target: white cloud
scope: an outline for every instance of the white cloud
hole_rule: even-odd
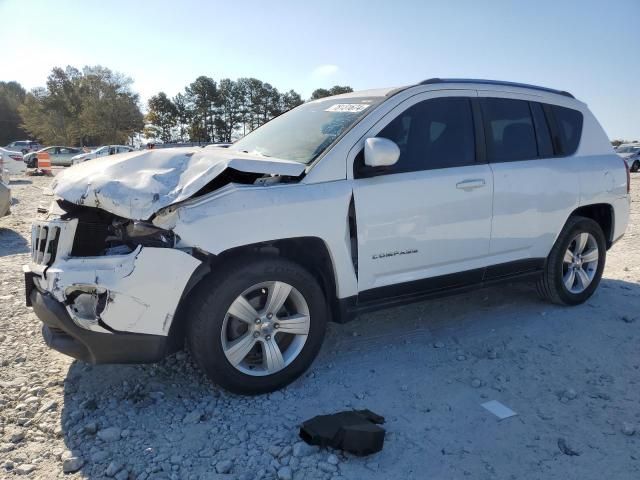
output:
[[[337,65],[329,64],[323,64],[325,65],[320,65],[315,68],[312,73],[312,76],[318,78],[326,78],[335,75],[339,71],[339,67]]]

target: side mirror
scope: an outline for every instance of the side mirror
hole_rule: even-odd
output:
[[[400,150],[396,143],[388,139],[375,137],[366,139],[364,149],[364,162],[366,166],[373,167],[381,167],[394,165],[398,161],[400,154]]]

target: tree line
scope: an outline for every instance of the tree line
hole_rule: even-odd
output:
[[[211,77],[201,76],[174,97],[170,99],[164,92],[160,92],[149,99],[145,137],[158,138],[164,142],[231,142],[235,137],[242,136],[282,113],[303,103],[301,95],[292,89],[282,93],[270,84],[255,78],[223,79],[217,82]],[[330,89],[317,89],[311,95],[312,100],[324,97],[353,91],[349,86],[335,86]]]
[[[141,131],[144,125],[142,112],[139,107],[139,96],[131,90],[132,79],[101,66],[85,67],[81,71],[69,66],[64,69],[57,67],[53,69],[46,82],[46,86],[36,88],[23,95],[22,102],[17,105],[17,117],[22,121],[13,127],[27,132],[29,137],[39,140],[46,144],[71,145],[95,145],[103,143],[125,143],[136,131]],[[17,139],[13,137],[6,141]]]
[[[0,146],[14,140],[30,138],[48,145],[96,145],[116,143],[132,143],[135,136],[139,134],[166,142],[228,142],[251,131],[271,119],[304,102],[301,95],[293,90],[282,92],[270,84],[255,78],[223,79],[217,81],[207,76],[200,76],[172,98],[162,91],[148,99],[146,116],[141,112],[139,95],[131,90],[132,79],[102,66],[86,66],[81,70],[68,66],[53,69],[47,79],[45,86],[36,88],[28,92],[17,82],[0,82]],[[310,100],[353,91],[350,87],[337,85],[329,89],[319,88],[312,93]]]

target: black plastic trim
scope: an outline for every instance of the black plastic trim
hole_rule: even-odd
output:
[[[357,225],[357,221],[354,197],[354,195],[352,192],[348,213],[348,221],[349,233],[351,252],[352,263],[357,280],[358,277],[358,246]]]
[[[494,265],[487,267],[483,278],[483,282],[496,280],[498,279],[507,278],[527,273],[538,272],[544,268],[545,260],[544,258],[531,258],[517,261]]]
[[[445,84],[452,83],[457,83],[468,84],[472,83],[490,85],[514,87],[530,89],[557,94],[571,98],[575,98],[571,93],[564,91],[541,86],[514,82],[496,80],[478,79],[446,78],[430,78],[419,83],[419,85]]]
[[[163,336],[133,333],[105,333],[92,331],[84,329],[75,324],[62,304],[46,292],[41,292],[36,288],[31,290],[29,298],[35,313],[44,324],[42,330],[45,341],[49,347],[74,358],[93,364],[112,363],[152,363],[161,360],[166,354],[167,337]]]
[[[409,282],[366,290],[355,296],[339,299],[339,305],[340,317],[335,320],[341,323],[345,323],[355,318],[358,314],[417,302],[429,299],[448,296],[474,290],[507,281],[534,277],[542,273],[545,262],[545,258],[535,258],[515,261],[467,271]]]
[[[542,106],[550,131],[552,139],[552,143],[555,157],[561,157],[565,156],[565,154],[560,136],[559,126],[558,125],[550,104],[540,102]]]
[[[485,268],[481,268],[457,273],[428,278],[381,287],[378,287],[360,292],[358,296],[358,306],[364,306],[370,303],[376,303],[385,298],[385,302],[390,300],[394,303],[417,296],[421,296],[425,294],[433,294],[439,292],[471,285],[481,283]]]
[[[553,136],[545,113],[541,103],[529,101],[529,109],[531,116],[535,133],[538,153],[538,158],[549,158],[554,157]],[[544,144],[542,131],[546,129],[551,143],[551,152],[547,153],[543,151]],[[534,111],[534,107],[538,111],[542,113],[542,120]],[[542,124],[539,122],[542,121]]]
[[[470,99],[471,103],[472,115],[474,127],[475,141],[476,163],[481,164],[487,164],[487,151],[482,112],[479,99],[471,97]]]

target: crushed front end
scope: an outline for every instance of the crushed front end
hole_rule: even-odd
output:
[[[167,354],[169,346],[168,338],[174,315],[190,278],[201,262],[192,255],[191,249],[181,246],[179,240],[171,231],[159,229],[149,222],[129,220],[93,207],[80,206],[60,200],[54,203],[47,216],[34,222],[32,229],[32,255],[30,264],[24,267],[27,300],[43,323],[43,335],[49,346],[65,354],[92,363],[140,363],[157,361]]]

